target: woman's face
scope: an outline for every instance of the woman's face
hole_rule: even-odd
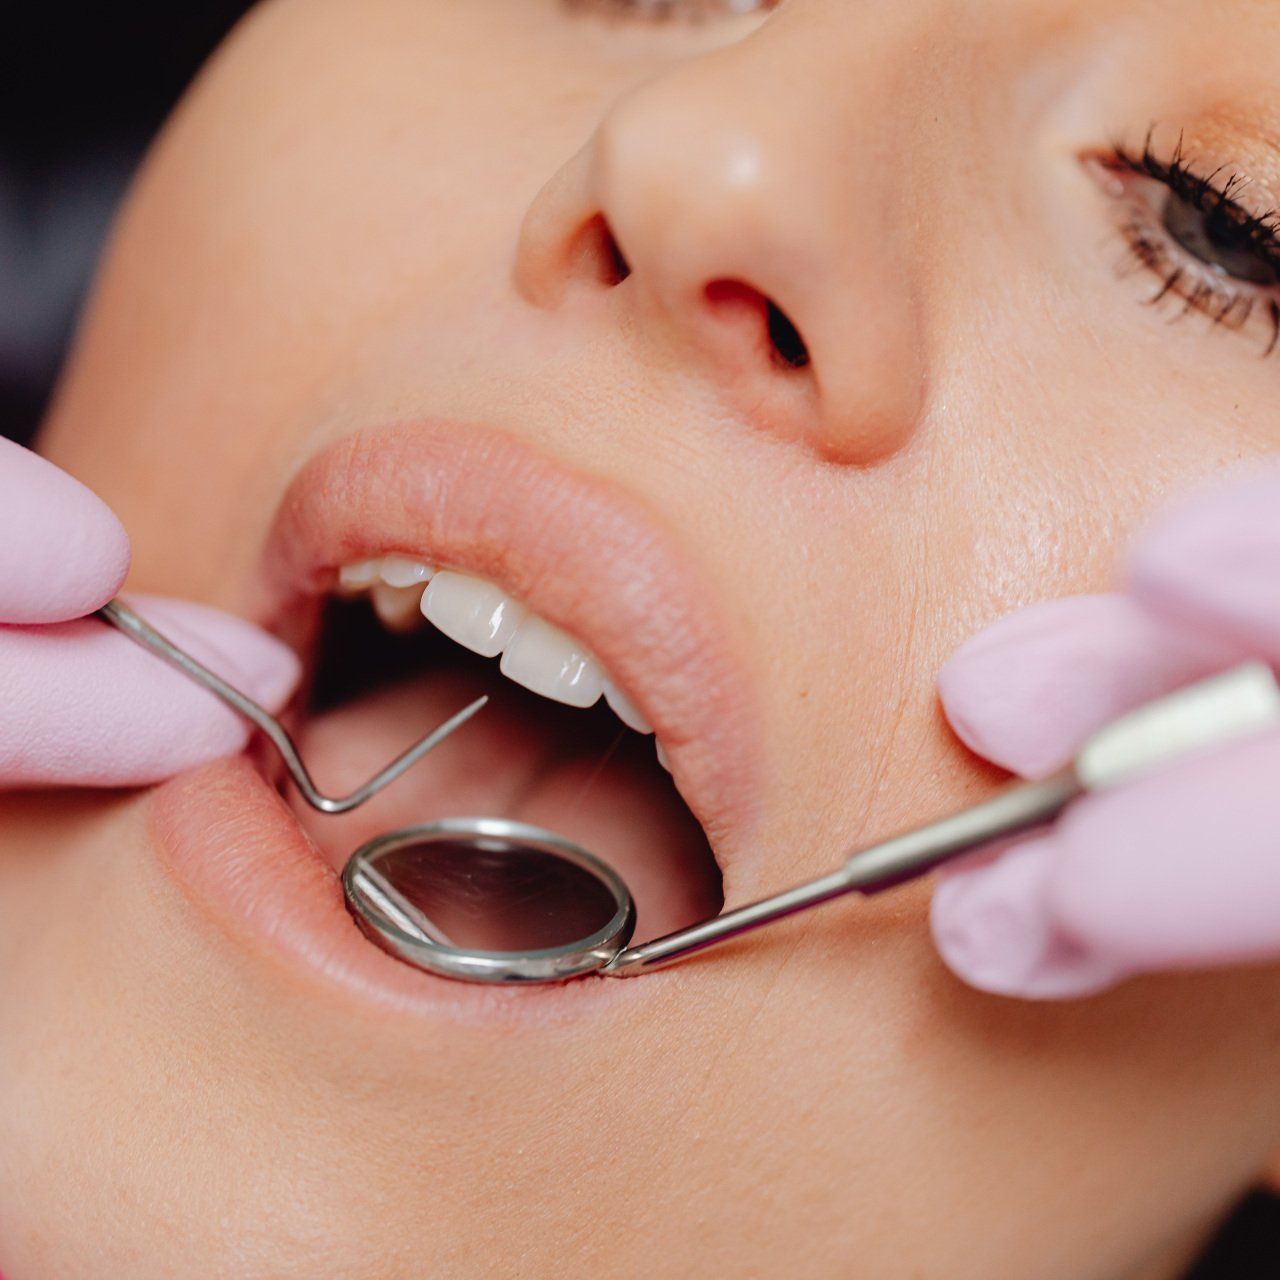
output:
[[[603,713],[564,713],[452,652],[428,663],[409,638],[410,671],[300,724],[321,783],[352,783],[483,687],[501,696],[367,815],[300,826],[249,762],[226,762],[144,794],[11,798],[0,821],[0,1268],[23,1277],[625,1274],[1106,1278],[1168,1274],[1280,1145],[1280,976],[1262,971],[1146,981],[1074,1006],[1026,1006],[962,989],[930,950],[926,886],[823,908],[659,976],[520,991],[481,989],[416,974],[365,943],[343,911],[331,866],[374,830],[450,813],[505,813],[563,830],[608,854],[635,886],[646,932],[729,905],[833,868],[843,850],[971,800],[996,781],[949,737],[931,691],[940,662],[975,628],[1023,602],[1106,586],[1118,539],[1153,505],[1233,461],[1274,449],[1280,287],[1248,237],[1225,235],[1195,177],[1248,178],[1236,199],[1258,218],[1280,205],[1280,13],[1255,3],[972,0],[798,0],[738,17],[671,0],[659,22],[620,0],[275,0],[254,13],[200,79],[146,164],[118,229],[42,447],[114,505],[135,541],[133,589],[206,600],[275,628],[315,663],[319,603],[341,566],[391,552],[481,577],[578,639],[652,722],[715,861],[640,739],[619,744]],[[378,676],[389,641],[344,650],[349,685]]]

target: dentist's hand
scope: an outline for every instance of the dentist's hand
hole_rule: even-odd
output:
[[[86,617],[117,593],[129,565],[128,537],[110,510],[85,487],[47,461],[9,441],[0,438],[0,788],[45,785],[122,786],[147,784],[244,748],[250,731],[248,725],[208,693],[99,619]],[[162,632],[273,711],[283,705],[298,681],[298,663],[290,650],[254,626],[214,609],[172,599],[133,599],[138,610]]]
[[[932,931],[944,960],[965,981],[987,991],[1027,998],[1068,998],[1100,991],[1134,974],[1280,959],[1280,732],[1270,732],[1184,760],[1126,785],[1076,801],[1048,834],[1030,836],[991,862],[948,872],[935,894]],[[1129,556],[1120,593],[1067,599],[1029,608],[1001,620],[961,647],[942,671],[938,688],[955,732],[977,753],[1017,774],[1040,778],[1069,761],[1084,738],[1120,713],[1190,681],[1250,657],[1280,665],[1280,468],[1273,466],[1178,508],[1144,533]]]

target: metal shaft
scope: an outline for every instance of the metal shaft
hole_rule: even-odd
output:
[[[487,703],[487,696],[478,698],[403,752],[361,786],[344,797],[328,797],[316,787],[290,735],[280,722],[262,707],[175,645],[119,600],[114,599],[98,610],[98,616],[210,691],[260,730],[278,752],[301,795],[312,807],[326,814],[341,814],[356,808],[396,780],[432,749],[468,720]]]
[[[1249,662],[1199,681],[1142,706],[1103,727],[1085,742],[1072,765],[1044,780],[1013,785],[992,798],[963,811],[850,855],[839,871],[681,931],[623,951],[604,971],[617,976],[636,974],[670,963],[784,916],[853,891],[869,894],[903,883],[968,850],[1052,821],[1066,805],[1085,791],[1113,786],[1191,752],[1280,726],[1280,686],[1267,663]]]
[[[649,942],[626,948],[601,972],[616,977],[634,976],[681,959],[781,918],[847,893],[850,889],[844,869]]]
[[[838,871],[676,932],[624,950],[603,972],[612,976],[632,976],[669,964],[769,923],[851,892],[871,893],[898,885],[965,851],[1051,821],[1083,788],[1070,768],[1043,781],[1016,785],[969,809],[851,854]]]

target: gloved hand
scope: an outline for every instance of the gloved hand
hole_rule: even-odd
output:
[[[1138,973],[1280,959],[1280,733],[1269,732],[1188,758],[1108,792],[1075,801],[1050,832],[1031,835],[991,860],[990,855],[947,872],[932,901],[932,929],[940,954],[959,977],[985,991],[1028,998],[1069,998],[1096,992]],[[1084,738],[1117,715],[1186,683],[1251,657],[1280,666],[1280,468],[1271,466],[1190,502],[1155,523],[1136,541],[1117,594],[1071,598],[1031,607],[999,621],[960,648],[940,674],[939,689],[950,724],[972,750],[1018,775],[1041,778],[1068,762]]]
[[[129,566],[129,544],[124,530],[109,509],[85,487],[47,461],[9,441],[0,438],[0,788],[40,785],[128,786],[153,783],[191,767],[243,749],[251,728],[217,699],[104,622],[86,616],[116,594]],[[148,621],[211,668],[273,711],[284,705],[297,682],[300,668],[292,651],[251,624],[211,608],[169,599],[134,598],[130,602]]]

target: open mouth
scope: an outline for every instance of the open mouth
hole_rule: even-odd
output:
[[[303,655],[310,697],[290,726],[319,788],[333,795],[350,792],[421,735],[485,692],[491,703],[385,791],[351,814],[321,816],[291,794],[278,773],[237,758],[173,780],[152,793],[151,826],[164,862],[194,903],[252,946],[394,1008],[513,1009],[496,989],[479,1002],[466,986],[415,972],[370,945],[343,907],[338,871],[355,848],[382,832],[446,817],[505,816],[544,827],[585,847],[613,866],[631,889],[638,911],[637,940],[657,936],[717,913],[749,857],[759,799],[758,732],[750,682],[717,611],[715,588],[643,501],[611,482],[567,468],[501,431],[469,423],[423,422],[350,435],[311,460],[288,487],[268,543],[265,568],[244,611]]]
[[[612,482],[568,468],[500,430],[437,420],[354,433],[307,462],[286,490],[245,613],[302,655],[310,697],[289,725],[319,788],[332,795],[352,791],[412,742],[485,692],[491,703],[380,795],[341,817],[313,812],[270,770],[236,758],[172,780],[151,793],[151,826],[162,861],[194,904],[250,948],[391,1009],[467,1013],[580,1008],[580,1001],[510,1000],[513,992],[452,982],[415,971],[372,946],[344,908],[338,872],[352,851],[376,834],[445,817],[503,816],[542,826],[589,849],[620,873],[636,901],[640,941],[715,915],[752,859],[759,788],[760,736],[749,677],[719,613],[715,586],[642,500]]]
[[[320,623],[309,703],[297,740],[311,769],[337,791],[353,789],[417,736],[483,692],[490,698],[484,711],[406,776],[358,810],[336,817],[317,813],[287,789],[295,813],[331,866],[338,870],[354,848],[387,830],[461,814],[514,818],[551,829],[596,853],[623,875],[637,904],[637,939],[654,937],[718,913],[724,903],[720,871],[704,832],[677,791],[651,724],[588,647],[491,582],[396,551],[340,565]]]

